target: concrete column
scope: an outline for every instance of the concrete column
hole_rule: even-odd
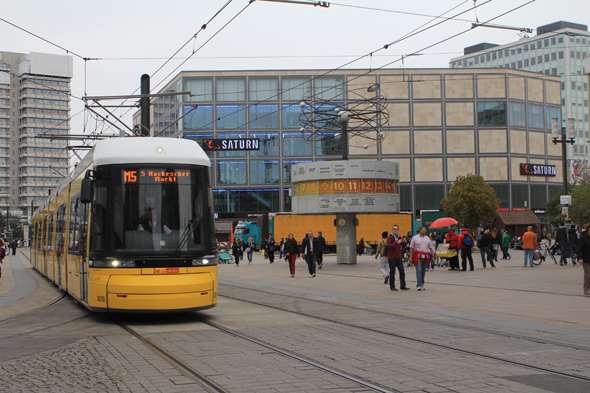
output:
[[[337,264],[357,264],[356,243],[356,227],[354,222],[356,218],[356,213],[336,213],[337,234]]]

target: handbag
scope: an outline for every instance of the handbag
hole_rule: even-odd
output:
[[[250,253],[251,252],[251,248],[249,247],[245,249],[245,251],[246,253]]]
[[[500,245],[498,244],[493,244],[492,246],[493,250],[499,250]]]

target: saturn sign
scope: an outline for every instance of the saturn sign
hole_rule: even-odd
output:
[[[520,163],[520,174],[524,176],[556,176],[556,167],[553,165],[540,165],[536,164]]]

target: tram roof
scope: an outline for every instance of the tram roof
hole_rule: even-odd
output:
[[[209,158],[196,141],[185,139],[156,137],[128,137],[126,138],[114,138],[102,140],[95,145],[94,150],[94,166],[113,164],[125,164],[129,163],[138,164],[185,164],[206,166],[209,167],[211,163]]]

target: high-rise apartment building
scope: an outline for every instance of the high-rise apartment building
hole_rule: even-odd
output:
[[[590,55],[590,34],[588,26],[564,21],[553,23],[538,27],[536,36],[503,45],[481,43],[464,49],[464,56],[451,59],[450,68],[502,68],[518,70],[525,70],[550,75],[556,75],[561,77],[561,101],[562,111],[561,116],[562,126],[566,127],[566,119],[571,118],[575,119],[575,130],[567,130],[567,136],[576,138],[576,142],[573,146],[567,145],[570,171],[573,176],[577,173],[574,169],[578,166],[582,165],[586,166],[589,158],[589,143],[588,82],[585,75],[584,59]],[[559,116],[551,114],[542,117],[549,121],[553,117]]]
[[[44,138],[39,138],[40,134],[68,134],[70,126],[69,118],[70,108],[70,84],[73,68],[72,58],[67,56],[37,53],[24,54],[0,51],[0,209],[4,215],[9,210],[11,216],[22,215],[24,219],[34,206],[38,206],[47,195],[50,188],[54,187],[67,176],[68,166],[67,141],[54,141]]]

